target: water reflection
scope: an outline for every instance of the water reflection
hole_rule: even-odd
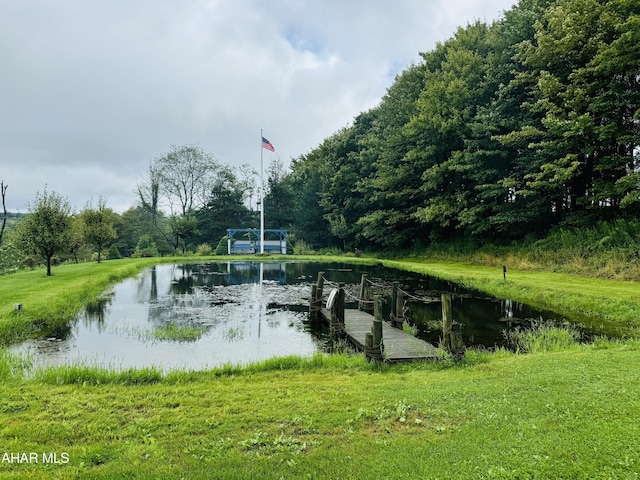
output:
[[[91,303],[79,317],[63,331],[52,332],[44,339],[27,342],[14,350],[33,353],[35,363],[60,364],[77,361],[119,369],[155,365],[166,369],[175,368],[200,369],[230,363],[241,363],[263,360],[274,356],[293,355],[309,356],[322,349],[326,339],[307,319],[309,283],[287,283],[287,268],[285,264],[261,264],[246,262],[178,265],[159,265],[147,270],[136,278],[123,281],[98,300]]]

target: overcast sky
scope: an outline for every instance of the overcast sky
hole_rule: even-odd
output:
[[[121,213],[135,203],[135,183],[143,178],[150,161],[169,151],[172,145],[197,144],[225,164],[236,166],[247,163],[260,170],[260,128],[276,149],[275,155],[264,150],[265,166],[276,157],[286,162],[312,150],[331,134],[348,125],[360,113],[376,106],[399,72],[455,33],[456,29],[477,19],[491,23],[517,2],[508,0],[59,0],[0,0],[0,177],[7,185],[7,210],[25,212],[38,191],[49,190],[68,198],[77,211],[102,196],[110,207]]]

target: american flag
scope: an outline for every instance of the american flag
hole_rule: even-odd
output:
[[[274,147],[266,138],[262,137],[262,147],[272,152],[275,152],[275,148]]]

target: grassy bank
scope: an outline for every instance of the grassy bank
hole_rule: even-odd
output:
[[[588,226],[556,228],[544,238],[538,240],[528,239],[507,245],[481,244],[465,241],[431,245],[425,249],[412,252],[410,256],[452,263],[467,263],[500,268],[505,265],[518,270],[536,270],[607,279],[640,281],[640,220],[619,220],[609,222],[599,222]],[[390,255],[397,256],[397,252],[389,252]]]
[[[466,285],[498,297],[511,299],[554,311],[596,328],[632,336],[640,334],[640,282],[603,279],[528,269],[519,269],[508,265],[507,280],[503,280],[502,267],[450,262],[440,262],[411,258],[396,260],[323,256],[287,257],[264,257],[265,262],[277,259],[316,261],[332,261],[367,264],[381,263],[387,266],[436,276]],[[224,257],[179,257],[156,259],[129,259],[55,267],[53,277],[46,277],[44,270],[23,271],[10,275],[0,276],[0,344],[9,344],[29,337],[36,333],[57,328],[74,318],[82,308],[116,282],[137,274],[141,269],[160,262],[174,262],[216,260],[224,260]],[[22,304],[22,310],[18,311],[13,307],[17,303]]]
[[[502,267],[478,265],[466,263],[440,262],[412,259],[384,260],[384,265],[432,275],[471,287],[501,298],[508,298],[540,308],[554,311],[599,330],[615,331],[623,335],[636,336],[640,334],[640,282],[603,279],[537,270],[520,270],[508,267],[506,281],[503,277]]]
[[[52,371],[33,380],[5,379],[0,385],[0,435],[3,452],[33,452],[40,460],[44,454],[56,453],[59,463],[0,463],[0,478],[329,478],[334,479],[429,478],[637,478],[640,454],[640,374],[636,368],[640,345],[628,342],[574,347],[563,352],[527,355],[475,353],[476,359],[462,366],[433,364],[374,367],[355,357],[302,360],[290,359],[258,369],[219,371],[141,378],[107,375],[96,386],[95,375],[73,379]]]
[[[26,338],[39,331],[58,328],[74,318],[83,307],[97,297],[115,282],[136,274],[143,268],[154,263],[148,259],[138,259],[93,263],[71,264],[54,267],[52,276],[47,277],[44,269],[26,270],[0,277],[0,342],[6,344]],[[21,310],[15,309],[15,304],[21,304]]]

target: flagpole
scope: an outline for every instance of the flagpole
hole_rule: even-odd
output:
[[[265,201],[264,196],[263,166],[263,148],[262,144],[263,134],[263,130],[261,129],[260,149],[261,155],[261,160],[260,183],[261,201],[260,224],[260,253],[263,254],[264,252],[264,205]]]

